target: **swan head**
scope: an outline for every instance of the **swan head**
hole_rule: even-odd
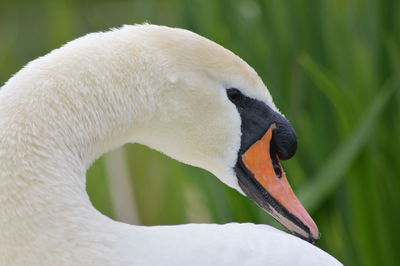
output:
[[[113,53],[118,53],[119,60],[125,64],[112,77],[118,76],[117,84],[124,88],[126,97],[119,102],[126,104],[126,98],[132,97],[132,106],[127,107],[131,112],[120,112],[137,117],[131,132],[124,132],[124,136],[130,135],[129,141],[144,144],[180,161],[209,171],[223,182],[249,197],[293,233],[311,242],[315,242],[319,235],[317,227],[291,189],[280,162],[293,156],[297,147],[296,134],[289,122],[276,108],[268,90],[259,76],[249,65],[233,53],[212,41],[186,30],[150,25],[123,26],[123,28],[110,33],[114,44]]]

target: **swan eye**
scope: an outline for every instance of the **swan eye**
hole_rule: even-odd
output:
[[[229,88],[231,89],[227,89],[227,95],[230,100],[235,103],[239,101],[242,97],[243,96],[241,92],[238,89],[234,88]]]

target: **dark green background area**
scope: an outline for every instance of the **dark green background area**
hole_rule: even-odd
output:
[[[400,154],[400,1],[358,0],[351,1],[327,0],[322,1],[306,0],[248,0],[205,0],[77,1],[8,1],[0,0],[0,85],[28,62],[75,38],[93,31],[102,31],[123,25],[147,22],[189,29],[219,43],[237,54],[254,67],[269,88],[276,104],[292,123],[298,134],[299,148],[295,157],[284,163],[288,178],[302,201],[315,219],[323,235],[318,245],[348,265],[398,265],[400,261]],[[128,167],[133,194],[133,205],[137,208],[140,225],[175,224],[191,222],[210,222],[225,223],[234,221],[276,224],[252,202],[221,183],[206,171],[184,165],[140,145],[127,145],[123,149],[125,163]],[[88,191],[95,206],[108,216],[119,219],[109,186],[114,180],[108,176],[106,158],[102,158],[89,170]]]

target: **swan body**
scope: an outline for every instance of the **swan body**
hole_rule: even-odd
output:
[[[234,168],[241,145],[241,118],[234,104],[227,99],[226,88],[242,88],[248,98],[256,99],[275,112],[279,113],[263,83],[254,70],[233,53],[206,39],[188,31],[147,24],[123,27],[109,32],[88,34],[31,62],[10,79],[0,91],[0,265],[311,265],[341,265],[338,261],[320,249],[296,237],[265,225],[243,224],[191,224],[175,226],[134,226],[114,221],[98,212],[91,204],[85,189],[86,169],[103,153],[129,142],[143,143],[182,162],[203,168],[211,172],[223,182],[242,193],[246,193],[238,183]],[[314,236],[312,223],[310,228],[305,228],[309,235]]]

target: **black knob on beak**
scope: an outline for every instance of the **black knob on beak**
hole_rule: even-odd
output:
[[[297,139],[296,134],[294,130],[287,119],[278,114],[277,113],[276,118],[277,122],[275,122],[276,128],[273,132],[273,135],[271,143],[271,148],[278,156],[280,160],[286,160],[291,158],[296,153],[297,147]]]

